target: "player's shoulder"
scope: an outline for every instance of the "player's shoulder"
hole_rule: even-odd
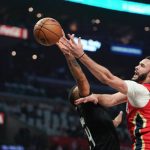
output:
[[[143,95],[144,94],[148,95],[146,94],[148,94],[150,89],[150,84],[149,86],[149,90],[148,87],[146,85],[138,83],[134,81],[130,80],[125,80],[126,83],[128,88],[128,93],[138,93]]]
[[[143,87],[143,85],[134,81],[130,80],[125,80],[125,84],[126,82],[127,86],[132,87]]]
[[[128,84],[140,84],[136,82],[131,80],[123,80]]]

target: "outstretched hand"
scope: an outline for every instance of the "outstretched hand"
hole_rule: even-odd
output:
[[[75,105],[78,105],[82,103],[93,102],[95,104],[99,103],[98,102],[98,99],[95,94],[92,94],[88,96],[83,98],[80,98],[75,101]]]
[[[58,43],[56,43],[56,44],[64,54],[71,54],[75,56],[76,58],[80,58],[80,56],[82,56],[84,54],[83,47],[81,43],[81,38],[78,38],[78,42],[77,44],[74,40],[74,34],[70,35],[69,33],[68,35],[70,39],[69,40],[64,36],[61,38],[60,39]]]
[[[56,44],[60,49],[63,54],[70,55],[70,45],[68,44],[69,42],[69,40],[64,36],[60,38],[59,42],[56,43]]]
[[[83,49],[83,47],[81,41],[81,37],[78,38],[78,42],[76,43],[74,39],[74,34],[70,35],[72,34],[68,34],[69,38],[70,38],[69,42],[71,49],[70,50],[73,55],[77,58],[81,58],[79,57],[82,56],[84,52]]]

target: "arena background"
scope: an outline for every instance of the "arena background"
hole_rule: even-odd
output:
[[[91,49],[95,48],[95,51],[85,51],[91,58],[107,67],[116,75],[124,79],[130,79],[133,74],[134,67],[141,59],[150,54],[150,16],[111,10],[79,4],[61,0],[25,0],[1,0],[0,5],[0,149],[5,150],[88,150],[86,139],[80,125],[78,116],[67,100],[69,90],[75,83],[70,73],[63,55],[56,46],[46,47],[42,46],[36,42],[33,36],[33,27],[38,20],[44,17],[51,17],[58,20],[66,33],[74,33],[76,37],[81,36],[84,41],[86,46],[91,46]],[[125,104],[108,109],[113,118],[120,110],[124,111],[123,121],[117,129],[121,145],[121,150],[130,150],[130,139],[126,125]],[[94,92],[105,93],[112,93],[116,91],[102,84],[91,75],[87,69],[82,66],[88,78]],[[149,0],[131,0],[135,2],[150,4]]]

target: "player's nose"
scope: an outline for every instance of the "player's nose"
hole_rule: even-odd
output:
[[[140,65],[136,66],[135,65],[135,70],[138,70],[139,66]]]

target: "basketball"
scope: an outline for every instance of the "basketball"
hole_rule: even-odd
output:
[[[44,18],[42,19],[41,19],[35,24],[33,32],[35,38],[37,42],[41,44],[42,45],[46,46],[50,46],[57,43],[59,40],[63,35],[62,27],[61,26],[58,21],[52,18]]]

